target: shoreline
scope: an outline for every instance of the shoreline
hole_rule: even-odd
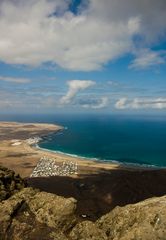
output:
[[[96,164],[100,163],[103,164],[117,165],[121,166],[125,168],[130,168],[146,169],[155,170],[166,169],[166,166],[159,166],[144,164],[135,163],[121,162],[117,160],[107,160],[94,158],[81,156],[80,155],[72,154],[60,151],[47,149],[45,148],[40,147],[37,143],[34,147],[33,145],[33,147],[42,151],[49,152],[55,154],[56,154],[60,155],[65,156],[63,155],[71,157],[75,159],[82,159],[82,161],[91,161],[95,163]]]
[[[149,169],[155,170],[166,169],[166,166],[153,165],[153,164],[140,163],[124,162],[113,159],[101,159],[94,157],[90,157],[86,156],[78,155],[74,153],[70,153],[57,150],[54,150],[46,148],[40,147],[40,142],[44,141],[42,140],[48,140],[47,137],[47,135],[45,139],[41,139],[36,145],[35,147],[40,150],[56,154],[59,154],[63,156],[65,155],[71,157],[81,159],[84,161],[91,161],[95,163],[108,164],[117,165],[125,168],[129,168]],[[63,127],[60,131],[60,132],[67,128],[68,127]],[[59,131],[56,133],[57,134]],[[49,134],[48,136],[49,138]],[[49,141],[48,142],[49,144]]]
[[[38,146],[30,145],[25,141],[29,138],[38,137],[40,138],[47,137],[52,134],[62,130],[64,127],[53,124],[29,123],[5,122],[0,122],[0,164],[5,166],[17,172],[23,177],[29,177],[33,171],[37,164],[39,160],[43,157],[53,158],[59,164],[65,161],[72,161],[78,164],[79,171],[78,175],[82,176],[88,174],[92,174],[115,169],[119,169],[131,171],[140,171],[147,170],[145,171],[158,170],[163,170],[166,169],[162,167],[138,165],[132,164],[126,164],[118,162],[111,162],[77,156],[70,155],[70,154],[55,152],[51,150],[41,148]],[[14,145],[12,141],[16,141],[17,139],[21,142]],[[73,177],[78,177],[76,176],[70,176]]]

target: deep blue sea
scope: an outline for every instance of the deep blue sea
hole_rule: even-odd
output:
[[[65,127],[63,131],[53,134],[46,138],[40,143],[40,147],[51,150],[77,155],[88,158],[95,158],[102,161],[117,161],[121,163],[143,164],[157,166],[166,166],[166,116],[156,117],[158,116],[126,116],[90,115],[60,115],[54,116],[50,115],[30,116],[13,116],[12,120],[24,122],[40,122],[57,123]],[[7,119],[1,119],[2,120],[9,120]]]

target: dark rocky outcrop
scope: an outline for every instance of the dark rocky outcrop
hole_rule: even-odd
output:
[[[0,166],[0,201],[7,199],[9,197],[20,190],[24,187],[25,187],[25,183],[23,179],[17,174],[15,174],[15,172],[4,167]]]

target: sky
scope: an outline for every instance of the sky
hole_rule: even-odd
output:
[[[0,113],[101,113],[150,113],[161,114],[166,113],[166,0],[62,0],[0,0]]]

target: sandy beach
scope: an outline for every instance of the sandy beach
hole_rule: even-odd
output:
[[[47,151],[37,148],[27,142],[27,139],[37,137],[41,137],[64,129],[61,126],[49,124],[38,124],[30,123],[26,124],[22,123],[6,122],[0,122],[0,164],[13,170],[18,173],[23,177],[27,179],[29,186],[33,186],[45,191],[55,193],[62,196],[76,198],[78,202],[77,209],[77,213],[80,218],[84,218],[94,220],[105,213],[108,212],[116,206],[123,206],[129,203],[134,203],[155,196],[161,196],[166,194],[166,169],[158,169],[142,168],[131,166],[127,166],[110,163],[110,164],[80,158]],[[78,173],[70,176],[63,176],[41,177],[30,178],[30,176],[41,157],[54,158],[57,165],[61,165],[65,161],[71,161],[77,163],[78,167]]]

